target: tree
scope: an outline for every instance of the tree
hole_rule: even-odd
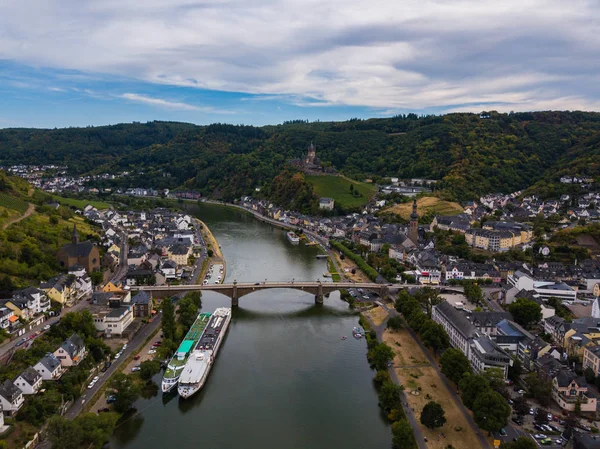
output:
[[[397,330],[401,329],[403,325],[402,319],[398,316],[393,316],[388,319],[387,326],[388,329]]]
[[[156,373],[160,372],[161,366],[160,361],[156,360],[149,360],[143,361],[140,365],[140,374],[141,378],[145,380],[150,380]]]
[[[440,296],[440,295],[438,290],[430,287],[423,287],[417,292],[415,296],[420,303],[426,307],[428,317],[431,318],[432,311],[432,307],[439,304],[445,300]]]
[[[509,442],[505,442],[500,445],[500,449],[537,449],[537,445],[533,439],[528,437],[520,437],[515,441]]]
[[[48,421],[47,430],[47,434],[52,445],[52,447],[59,447],[63,449],[80,449],[83,441],[83,432],[80,426],[74,421],[68,420],[58,415],[53,415]]]
[[[518,298],[517,300],[508,306],[508,310],[513,316],[516,322],[523,326],[527,326],[540,321],[542,317],[541,308],[537,303],[526,298]]]
[[[403,390],[403,387],[397,385],[392,382],[388,381],[384,382],[379,390],[378,394],[380,405],[385,411],[389,411],[393,409],[397,409],[401,407],[400,400],[400,395]]]
[[[519,396],[514,399],[513,407],[514,413],[520,416],[524,416],[528,414],[530,409],[530,407],[526,400],[524,396]]]
[[[440,360],[441,364],[441,371],[453,382],[458,385],[464,374],[471,372],[470,364],[467,358],[460,350],[453,348],[448,348],[442,355]]]
[[[539,425],[543,425],[548,424],[549,420],[548,419],[548,413],[545,409],[539,408],[538,409],[534,418],[534,422]]]
[[[413,449],[417,447],[415,439],[412,428],[409,423],[406,419],[402,419],[392,424],[392,436],[393,434],[392,447],[394,449]]]
[[[124,413],[131,408],[133,404],[138,398],[140,394],[140,387],[134,382],[132,378],[122,373],[116,373],[109,382],[109,388],[113,390],[117,400],[113,404],[116,411],[120,413]]]
[[[394,358],[395,354],[393,350],[388,345],[384,343],[380,343],[367,352],[367,357],[373,367],[377,370],[383,370],[387,369],[388,363]]]
[[[596,377],[594,371],[591,367],[587,367],[584,371],[584,373],[583,373],[585,378],[588,383],[594,383]]]
[[[95,271],[90,274],[90,277],[93,285],[95,286],[99,285],[103,282],[104,278],[103,272],[99,271]]]
[[[421,413],[420,422],[428,428],[432,429],[443,426],[446,422],[445,413],[442,407],[439,403],[433,401],[429,401],[424,407]]]
[[[480,305],[483,301],[483,293],[481,289],[478,285],[472,284],[468,284],[464,285],[464,294],[468,301],[472,302],[473,304]]]
[[[523,372],[522,362],[518,359],[518,358],[514,357],[512,366],[508,366],[508,377],[514,381],[517,381],[520,377]]]
[[[505,388],[505,383],[504,372],[499,368],[492,368],[485,370],[483,374],[489,382],[490,387],[494,390],[502,394],[502,392]]]
[[[116,426],[116,424],[119,418],[119,415],[115,413],[103,413],[101,414],[87,413],[76,418],[75,423],[81,428],[83,435],[82,447],[90,448],[90,446],[96,449],[101,449],[109,440]]]
[[[163,335],[165,339],[173,341],[176,339],[176,332],[175,311],[174,306],[171,299],[165,299],[162,303],[162,315],[161,322]]]
[[[469,374],[462,377],[458,385],[461,391],[462,401],[467,408],[472,409],[475,401],[479,394],[490,389],[489,380],[485,376],[478,374]]]
[[[196,319],[198,314],[199,309],[201,306],[201,299],[200,292],[192,292],[194,293],[189,293],[181,299],[178,303],[178,312],[179,314],[178,319],[179,323],[183,326],[184,332],[187,332]]]
[[[581,401],[579,397],[578,396],[575,404],[573,412],[575,416],[580,417],[581,415]]]
[[[422,327],[420,331],[420,335],[422,340],[425,345],[430,347],[436,352],[445,349],[449,347],[449,337],[444,328],[439,324],[430,319],[428,319]]]
[[[487,390],[479,395],[474,402],[473,407],[473,412],[475,421],[479,427],[490,432],[497,432],[505,426],[510,415],[511,410],[505,399],[498,393],[491,390]]]
[[[544,407],[549,405],[552,391],[552,385],[551,381],[542,376],[535,372],[531,372],[525,376],[525,381],[527,385],[530,395],[535,399]]]

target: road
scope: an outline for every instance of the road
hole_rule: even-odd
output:
[[[420,348],[427,358],[429,363],[435,370],[448,390],[450,395],[456,403],[458,408],[463,415],[472,430],[477,436],[480,442],[482,448],[490,449],[490,445],[482,432],[475,423],[456,391],[456,387],[450,382],[440,370],[437,362],[430,353],[428,349],[424,346],[420,340],[408,326],[406,328],[410,335]],[[389,308],[384,304],[380,305],[388,312],[388,316],[395,316],[400,314],[393,308]]]
[[[2,357],[7,353],[15,348],[18,342],[23,338],[29,338],[37,332],[42,330],[44,326],[56,324],[60,319],[61,317],[70,312],[74,312],[82,309],[87,305],[87,301],[85,297],[82,297],[73,307],[67,308],[63,308],[60,315],[56,317],[52,317],[43,322],[37,326],[34,327],[29,331],[10,342],[6,342],[4,345],[0,346],[0,357]],[[22,349],[26,348],[26,346],[22,346],[17,349]]]
[[[88,400],[94,396],[103,386],[106,382],[119,368],[127,358],[141,347],[150,334],[156,330],[161,324],[160,315],[157,315],[153,321],[142,328],[128,344],[127,349],[122,354],[118,360],[113,360],[112,364],[105,373],[99,373],[99,379],[93,388],[87,390],[87,383],[85,386],[86,389],[82,396],[76,400],[66,412],[65,417],[70,420],[74,419],[83,409]]]

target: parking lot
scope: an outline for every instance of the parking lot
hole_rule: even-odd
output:
[[[203,282],[205,284],[209,284],[222,283],[224,279],[223,264],[211,264],[208,271],[206,276]]]

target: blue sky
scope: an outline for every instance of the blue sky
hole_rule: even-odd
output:
[[[405,112],[430,113],[493,110],[600,110],[600,8],[595,0],[512,0],[375,0],[366,4],[360,0],[126,0],[8,0],[0,4],[0,127],[53,127],[99,125],[133,121],[172,120],[204,124],[218,122],[264,125],[295,119],[332,120],[388,116]]]

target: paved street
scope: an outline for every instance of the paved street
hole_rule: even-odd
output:
[[[73,419],[81,412],[86,402],[93,397],[96,392],[100,390],[113,373],[118,370],[121,365],[130,355],[138,350],[151,333],[155,331],[160,326],[161,318],[160,313],[152,322],[144,326],[132,340],[128,343],[128,347],[122,354],[118,360],[113,360],[112,364],[106,372],[98,374],[100,378],[93,388],[87,390],[87,384],[84,386],[85,390],[81,397],[72,404],[65,415],[66,419]]]

